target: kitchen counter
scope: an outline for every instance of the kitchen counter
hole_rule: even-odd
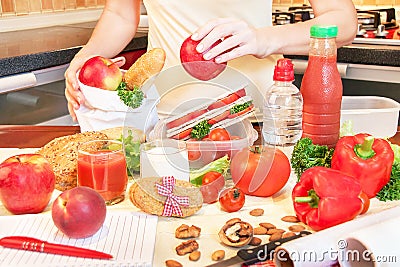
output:
[[[37,29],[0,33],[0,72],[0,77],[20,73],[36,70],[69,63],[73,57],[88,40],[95,26],[95,22],[89,22],[79,24],[63,25]],[[396,67],[400,66],[400,46],[396,45],[351,44],[338,49],[338,62],[349,63],[373,65],[392,66]],[[137,34],[123,51],[129,51],[147,48],[147,35],[145,30]],[[302,56],[287,56],[293,58],[305,59],[308,57]]]
[[[370,65],[389,66],[396,67],[400,67],[400,45],[386,45],[364,44],[360,44],[354,43],[349,45],[344,46],[338,49],[337,56],[337,61],[341,63],[361,64]],[[307,60],[308,56],[287,55],[288,58],[295,59],[302,59]]]
[[[260,222],[269,222],[275,224],[278,228],[287,229],[291,224],[283,222],[279,219],[286,215],[293,215],[293,211],[290,192],[295,183],[294,175],[280,192],[271,197],[265,198],[246,196],[245,206],[239,211],[235,213],[221,212],[218,204],[205,204],[197,214],[187,218],[180,218],[158,217],[154,249],[153,266],[163,266],[166,259],[175,259],[187,266],[203,266],[213,263],[210,258],[211,253],[222,248],[226,252],[225,259],[236,255],[237,249],[224,246],[220,243],[217,233],[227,220],[237,216],[255,226]],[[41,146],[45,140],[49,141],[55,137],[78,132],[79,127],[21,126],[0,126],[0,159],[4,159],[12,155],[23,153],[33,153],[35,147]],[[175,229],[182,224],[201,226],[201,236],[196,238],[202,255],[198,262],[190,262],[187,256],[176,256],[175,247],[183,241],[175,238]],[[113,206],[107,207],[107,213],[111,215],[120,212],[140,212],[130,201],[127,196],[125,201]],[[382,203],[373,198],[368,213],[363,217],[373,215],[383,210],[397,206],[399,202]],[[64,237],[56,239],[51,235],[45,235],[55,227],[50,224],[46,231],[40,233],[36,227],[37,237],[59,243],[67,243],[68,239]],[[17,222],[18,218],[27,218],[22,215],[14,216],[5,210],[0,202],[0,220],[4,221],[13,219]],[[4,135],[8,134],[16,140],[14,148],[8,149],[4,147]],[[250,216],[249,212],[255,208],[262,208],[266,213],[260,217]],[[81,243],[68,243],[69,244],[85,244],[81,246],[99,250],[89,238]],[[51,212],[51,203],[41,214],[35,215],[50,221],[49,216]],[[10,235],[9,229],[1,229],[0,235]],[[268,236],[259,235],[263,243],[267,242]],[[60,192],[55,190],[52,199],[56,197]],[[116,236],[115,232],[110,232],[104,235]],[[30,143],[31,149],[25,144],[33,140],[37,140]],[[70,263],[70,258],[66,258],[64,264]],[[30,257],[37,257],[37,254],[30,253]],[[25,147],[24,151],[16,148],[16,147]],[[303,247],[308,251],[313,248]],[[108,248],[103,252],[109,253]],[[30,258],[32,263],[35,258]],[[343,234],[339,233],[338,238]],[[373,229],[378,231],[383,229]]]
[[[34,29],[0,33],[0,77],[10,75],[38,70],[69,63],[75,55],[88,40],[93,31],[96,22],[86,22],[77,24],[63,25]],[[147,47],[147,32],[138,32],[129,44],[125,47],[124,51],[130,51],[144,49]]]

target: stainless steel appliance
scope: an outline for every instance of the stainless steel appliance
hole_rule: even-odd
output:
[[[68,112],[66,99],[64,93],[65,88],[64,75],[67,65],[63,65],[55,67],[10,76],[0,77],[0,124],[41,125],[73,125],[75,124]]]

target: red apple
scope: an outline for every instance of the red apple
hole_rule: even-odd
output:
[[[88,86],[99,88],[107,90],[116,90],[121,82],[122,80],[122,72],[117,64],[110,60],[110,59],[99,56],[95,56],[86,61],[82,67],[79,73],[79,81]]]
[[[40,213],[45,209],[49,202],[55,187],[55,176],[51,166],[47,160],[41,154],[21,154],[10,157],[0,164],[0,199],[7,210],[14,214]]]
[[[204,54],[208,52],[211,48],[215,46],[221,42],[220,40],[215,43],[208,49],[202,53],[197,52],[196,47],[200,41],[194,41],[189,37],[185,39],[181,46],[180,53],[180,58],[183,66],[186,71],[192,76],[200,80],[206,81],[214,78],[220,74],[226,67],[226,62],[222,63],[223,64],[216,63],[214,59],[206,60],[203,57]]]
[[[72,238],[85,238],[94,235],[102,226],[105,220],[106,214],[106,205],[104,200],[98,192],[88,187],[83,186],[79,186],[63,192],[57,197],[52,206],[52,218],[55,225],[62,233]]]

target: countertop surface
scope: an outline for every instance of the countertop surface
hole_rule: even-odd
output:
[[[74,56],[89,39],[93,31],[96,22],[83,23],[48,27],[28,30],[24,30],[0,33],[0,77],[42,69],[69,63]],[[129,51],[147,48],[147,32],[138,32],[132,40],[123,51]]]
[[[0,33],[0,77],[10,75],[27,72],[69,63],[75,55],[88,40],[92,32],[96,22],[83,23],[57,26],[27,30]],[[338,49],[338,62],[360,64],[391,66],[400,67],[400,45],[387,45],[353,44]],[[123,51],[129,51],[146,48],[147,44],[147,34],[145,30],[137,33],[130,43]],[[306,56],[289,56],[287,57],[294,58],[306,59]]]

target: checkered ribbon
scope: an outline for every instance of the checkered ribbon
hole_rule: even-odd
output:
[[[189,197],[187,196],[177,196],[173,194],[173,190],[175,185],[175,178],[172,176],[164,176],[166,177],[162,177],[162,184],[160,184],[156,183],[157,190],[159,195],[166,196],[167,198],[165,202],[162,216],[171,216],[174,214],[179,216],[183,216],[182,210],[181,210],[180,206],[189,206]]]

